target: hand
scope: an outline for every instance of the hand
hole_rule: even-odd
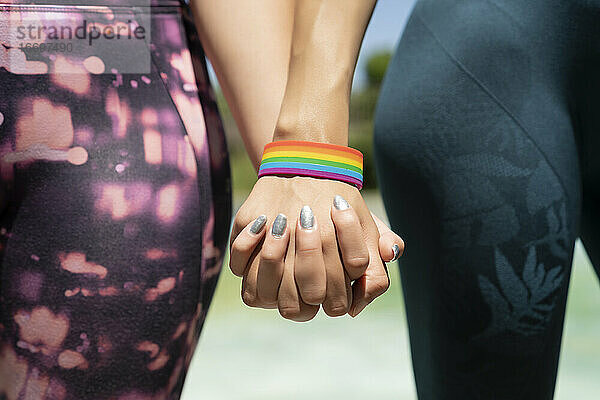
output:
[[[245,303],[252,307],[277,308],[284,317],[299,321],[312,319],[317,312],[321,302],[327,315],[341,315],[349,311],[355,316],[373,299],[385,291],[390,284],[381,258],[390,260],[393,256],[392,244],[396,243],[398,257],[403,249],[403,241],[378,220],[374,221],[357,189],[342,182],[303,177],[283,178],[270,176],[259,179],[252,192],[236,216],[231,239],[230,267],[236,275],[243,276],[242,297]],[[313,228],[304,230],[298,221],[298,211],[305,205],[310,205],[313,210],[314,219]],[[340,194],[354,206],[343,211],[332,208],[331,203],[336,194]],[[290,221],[285,221],[281,215],[275,225],[283,228],[278,235],[273,235],[273,222],[277,213],[291,216]],[[351,291],[350,280],[358,278],[356,282]],[[266,218],[261,219],[253,220],[262,213]],[[386,232],[380,237],[378,227]],[[340,252],[346,269],[341,265]]]
[[[376,289],[379,285],[378,281],[382,278],[377,274],[377,270],[373,271],[368,267],[365,274],[353,283],[353,289],[354,293],[353,302],[349,312],[352,317],[356,317],[364,308],[378,296]],[[385,262],[393,262],[403,255],[405,245],[403,239],[395,233],[382,221],[375,214],[370,213],[378,229],[379,235],[379,252],[381,259]],[[388,287],[389,285],[389,274],[388,276]]]

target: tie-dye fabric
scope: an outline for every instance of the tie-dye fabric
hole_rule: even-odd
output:
[[[42,54],[31,60],[6,44],[0,34],[0,166],[2,210],[0,222],[0,400],[178,399],[220,271],[231,218],[229,167],[223,131],[209,81],[204,56],[187,6],[165,0],[160,7],[145,8],[151,19],[152,39],[148,46],[152,62],[148,73],[104,73],[102,59],[82,59],[68,53]],[[53,13],[67,12],[77,20],[88,11],[73,5],[50,10],[38,5],[35,11],[43,19],[53,19]],[[0,31],[27,11],[15,5],[0,5]],[[115,14],[105,5],[107,18]]]

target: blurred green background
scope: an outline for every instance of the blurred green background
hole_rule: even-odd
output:
[[[214,400],[351,399],[416,399],[398,267],[402,267],[401,260],[389,266],[392,283],[390,289],[355,319],[348,316],[328,319],[322,312],[310,323],[295,323],[282,319],[275,310],[252,309],[244,305],[240,298],[240,280],[224,267],[184,391],[183,400],[209,399]],[[555,399],[600,399],[600,285],[579,241],[576,247]],[[351,100],[349,143],[365,154],[365,186],[363,194],[371,210],[387,222],[385,211],[378,191],[372,160],[373,113],[380,85],[395,42],[414,0],[380,0],[364,41]],[[219,106],[225,126],[231,155],[232,177],[234,189],[234,212],[239,207],[256,181],[256,174],[245,152],[234,122],[221,93],[217,89]]]

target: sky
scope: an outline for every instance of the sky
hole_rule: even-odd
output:
[[[360,89],[367,82],[363,72],[363,66],[370,54],[377,51],[386,49],[393,50],[400,36],[410,12],[416,0],[378,0],[370,22],[364,37],[357,65],[353,83],[353,90]],[[211,67],[209,71],[213,83],[217,86],[217,80]]]
[[[394,50],[398,40],[403,30],[411,10],[415,2],[414,0],[378,0],[370,22],[364,37],[358,61],[353,83],[353,89],[360,89],[366,82],[366,78],[363,73],[363,65],[366,61],[369,55],[379,50],[389,49]]]

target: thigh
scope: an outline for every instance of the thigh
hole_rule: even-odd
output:
[[[584,192],[582,204],[581,223],[581,228],[580,232],[581,240],[585,248],[587,254],[600,280],[600,212],[598,209],[598,204],[600,204],[600,195],[591,190]],[[600,184],[597,182],[592,185],[597,189]]]
[[[595,18],[582,25],[588,28],[583,30],[586,34],[582,40],[582,48],[572,75],[573,102],[576,106],[577,118],[576,130],[580,149],[581,161],[582,189],[583,193],[581,223],[581,239],[588,255],[599,277],[600,277],[600,212],[598,208],[600,201],[600,158],[597,153],[600,149],[600,100],[600,77],[597,72],[600,68],[600,50],[597,45],[600,41],[600,28],[597,23],[600,13],[600,1],[588,3],[587,12]]]
[[[596,153],[600,150],[600,116],[596,113],[600,106],[600,80],[595,72],[587,82],[579,98],[582,106],[581,119],[582,125],[579,134],[581,138],[582,170],[582,209],[580,225],[580,235],[586,251],[598,276],[600,277],[600,211],[598,206],[600,202],[600,161]],[[596,71],[600,66],[600,55],[599,60],[595,63]]]
[[[378,106],[375,124],[375,144],[377,171],[387,212],[394,229],[402,234],[408,247],[400,263],[417,389],[421,399],[551,399],[554,388],[566,298],[579,208],[578,180],[577,159],[567,112],[546,102],[544,115],[528,115],[528,103],[546,95],[531,87],[523,87],[531,71],[521,65],[527,58],[511,69],[513,58],[496,57],[485,50],[501,44],[506,52],[519,56],[525,54],[517,36],[500,36],[502,19],[494,13],[464,19],[465,24],[498,20],[490,26],[470,26],[479,36],[466,39],[463,32],[454,39],[470,43],[462,52],[451,35],[436,35],[435,30],[419,12],[419,4],[409,21],[387,73]],[[536,142],[543,134],[567,147],[556,153],[548,152]],[[483,77],[477,71],[481,56],[489,62],[505,62],[490,68]],[[540,126],[552,125],[554,130],[542,130],[535,118],[544,119]],[[502,93],[496,93],[494,82],[503,82]],[[557,170],[563,163],[569,167],[558,174]],[[510,70],[515,77],[501,75]]]
[[[148,73],[92,74],[82,70],[75,74],[26,74],[0,69],[0,109],[2,113],[0,157],[1,178],[9,192],[9,201],[0,221],[0,399],[178,399],[220,267],[225,241],[215,217],[226,204],[215,203],[213,186],[220,188],[226,181],[214,185],[209,139],[203,113],[207,112],[190,86],[194,84],[190,55],[183,46],[181,22],[176,9],[153,15],[153,51]],[[63,61],[74,69],[87,67],[68,55]],[[55,58],[41,58],[51,66]]]

